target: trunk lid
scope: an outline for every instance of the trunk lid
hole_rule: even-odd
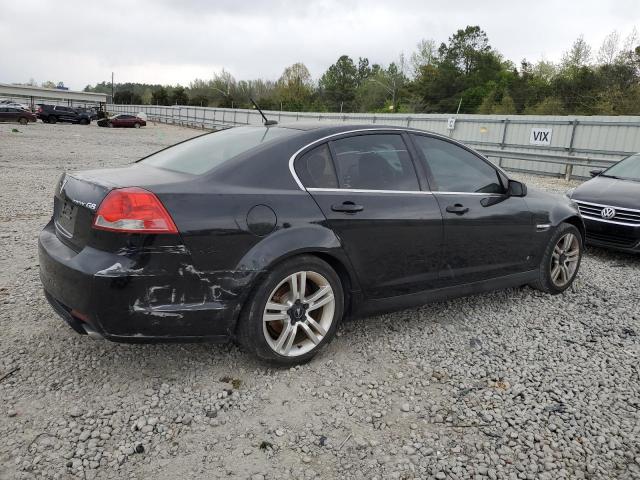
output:
[[[54,211],[53,218],[57,236],[63,243],[77,251],[88,245],[95,231],[92,227],[96,211],[108,193],[114,188],[131,187],[141,187],[153,192],[155,187],[183,181],[192,178],[191,176],[147,166],[136,164],[128,167],[83,171],[64,174],[56,187],[54,198]]]

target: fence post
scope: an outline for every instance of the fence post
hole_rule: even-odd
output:
[[[573,157],[574,153],[574,142],[576,130],[579,122],[576,118],[572,122],[572,128],[570,140],[568,148],[568,155]],[[573,171],[573,164],[567,163],[565,170],[565,179],[567,182],[571,180],[571,178]]]
[[[500,150],[504,150],[505,144],[506,136],[509,120],[508,118],[505,118],[503,122],[503,126],[502,137],[500,144]],[[498,159],[498,166],[502,167],[502,162],[503,158],[501,155]]]
[[[410,127],[411,118],[409,115],[407,118],[407,127]]]

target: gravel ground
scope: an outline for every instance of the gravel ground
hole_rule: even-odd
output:
[[[42,296],[38,275],[36,237],[50,215],[55,182],[63,170],[125,164],[154,150],[200,133],[195,130],[153,124],[138,131],[42,123],[26,126],[0,125],[0,355],[0,479],[229,478],[273,479],[288,478],[407,479],[520,478],[525,479],[592,478],[640,478],[640,306],[640,257],[589,249],[574,288],[554,298],[525,287],[431,304],[417,309],[343,323],[334,342],[308,365],[286,370],[269,369],[232,345],[119,345],[76,335],[53,313]],[[531,176],[518,176],[530,185],[562,192],[570,186],[562,180]]]

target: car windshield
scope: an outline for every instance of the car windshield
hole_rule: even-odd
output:
[[[640,153],[627,157],[605,171],[602,175],[628,180],[640,181]]]
[[[152,166],[195,175],[204,173],[245,152],[260,145],[277,139],[295,134],[297,130],[286,128],[269,128],[257,127],[236,127],[209,134],[181,143],[152,155],[140,162]]]

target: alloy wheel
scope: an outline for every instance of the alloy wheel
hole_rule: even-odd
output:
[[[578,267],[580,259],[580,242],[576,235],[572,233],[567,233],[559,239],[554,248],[551,258],[551,265],[550,272],[551,280],[556,287],[563,287],[568,284],[573,277]]]
[[[335,299],[333,290],[328,280],[322,275],[313,271],[301,271],[292,274],[281,281],[272,292],[266,304],[263,315],[263,332],[268,344],[277,354],[289,357],[293,357],[305,354],[318,346],[326,336],[335,320]]]

